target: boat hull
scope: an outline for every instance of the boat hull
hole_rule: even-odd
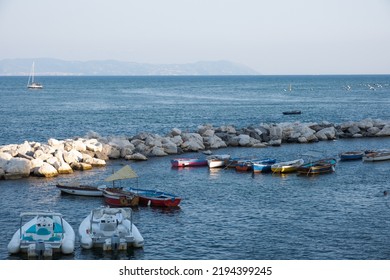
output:
[[[81,247],[85,249],[100,248],[105,251],[116,250],[125,250],[130,247],[143,247],[144,243],[144,240],[137,227],[132,222],[132,214],[131,209],[121,208],[98,208],[91,211],[91,212],[81,223],[78,229],[78,233],[80,240]]]
[[[207,166],[208,164],[207,160],[206,159],[188,158],[183,158],[181,159],[172,159],[171,162],[172,167],[183,167],[200,166]]]
[[[299,160],[295,160],[286,162],[282,162],[274,164],[271,167],[271,171],[274,173],[289,173],[296,172],[299,166],[301,166],[304,162],[304,160],[302,159],[297,159]]]
[[[103,193],[104,199],[106,204],[113,207],[133,207],[138,206],[139,202],[139,196],[135,195],[131,192],[125,191],[118,189],[112,188],[108,188],[103,191]]]
[[[368,153],[363,156],[363,161],[367,162],[371,162],[382,161],[390,160],[390,152],[371,152],[373,153]]]
[[[181,198],[173,194],[168,193],[160,191],[151,190],[137,189],[132,188],[127,190],[133,193],[137,196],[139,197],[139,205],[143,206],[162,207],[178,207],[181,201]]]
[[[362,160],[364,153],[362,152],[345,152],[340,154],[340,159],[341,161],[358,160]]]
[[[76,185],[78,186],[69,185],[57,184],[56,187],[61,190],[62,193],[75,195],[84,196],[88,196],[99,197],[103,196],[103,189],[96,187],[84,185]]]
[[[220,168],[226,166],[230,158],[230,155],[212,155],[214,156],[209,156],[207,159],[207,163],[210,169],[211,168]]]
[[[37,213],[35,217],[25,223],[21,222],[22,226],[14,234],[8,245],[8,250],[10,254],[14,254],[18,253],[27,254],[28,258],[41,258],[39,257],[50,258],[54,254],[59,253],[66,254],[70,254],[74,252],[75,244],[75,234],[73,229],[70,225],[60,214],[46,212],[44,213]],[[28,216],[22,213],[21,218]]]
[[[321,160],[310,163],[305,164],[298,167],[297,172],[301,175],[308,175],[306,176],[313,175],[318,175],[322,174],[333,173],[335,170],[335,166],[338,160],[334,159],[324,159],[322,160]]]

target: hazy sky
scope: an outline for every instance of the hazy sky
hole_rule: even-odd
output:
[[[13,58],[35,58],[44,57],[68,60],[100,60],[109,59],[145,63],[187,63],[208,60],[227,60],[246,65],[263,74],[390,74],[390,0],[210,0],[0,0],[0,59]]]

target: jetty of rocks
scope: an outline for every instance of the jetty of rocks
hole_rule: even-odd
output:
[[[195,132],[184,132],[177,128],[173,128],[167,135],[163,136],[156,134],[145,132],[140,133],[134,136],[111,136],[103,137],[93,132],[82,138],[59,140],[51,138],[46,143],[30,142],[0,146],[0,179],[17,179],[30,176],[51,177],[72,173],[76,170],[87,170],[97,167],[105,166],[107,161],[112,159],[141,160],[146,160],[150,157],[155,157],[192,152],[218,149],[228,147],[246,147],[263,148],[269,146],[279,146],[285,143],[308,143],[345,138],[374,137],[390,137],[390,121],[378,119],[366,119],[356,122],[351,121],[339,124],[334,124],[324,121],[320,123],[307,123],[293,122],[261,124],[240,128],[230,125],[215,127],[210,124],[200,125]]]

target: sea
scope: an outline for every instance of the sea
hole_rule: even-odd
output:
[[[150,158],[142,163],[122,160],[109,160],[106,167],[50,178],[31,177],[17,180],[0,180],[0,260],[24,260],[24,255],[9,255],[7,245],[20,224],[19,216],[21,212],[43,210],[60,211],[76,232],[81,222],[92,209],[105,205],[103,198],[80,197],[61,194],[55,185],[59,182],[77,182],[91,184],[103,184],[105,178],[124,165],[130,165],[139,177],[121,182],[126,186],[166,191],[183,197],[180,207],[172,209],[138,207],[133,209],[133,221],[145,239],[145,248],[114,253],[82,249],[77,238],[75,252],[70,255],[55,255],[54,259],[67,260],[324,260],[390,260],[390,198],[384,195],[384,190],[390,192],[390,161],[368,163],[360,161],[338,162],[334,173],[312,177],[298,176],[294,173],[286,175],[241,173],[231,169],[210,170],[206,167],[173,169],[169,161],[184,154]],[[200,125],[211,124],[215,127],[232,124],[238,128],[264,123],[303,122],[319,122],[339,123],[369,119],[390,120],[390,75],[346,75],[334,76],[313,75],[309,76],[199,76],[83,77],[37,77],[36,81],[44,84],[43,90],[27,90],[27,77],[0,77],[0,145],[21,144],[25,141],[43,143],[52,138],[60,140],[94,134],[102,136],[133,136],[141,132],[149,132],[164,136],[174,128],[194,133]],[[253,148],[238,147],[213,150],[213,154],[229,154],[234,157],[275,158],[280,161],[317,156],[338,158],[339,153],[353,150],[390,149],[390,137],[343,139],[307,144],[283,144],[279,147]],[[301,115],[282,115],[283,111],[301,110]],[[205,156],[201,153],[189,153],[184,156]]]

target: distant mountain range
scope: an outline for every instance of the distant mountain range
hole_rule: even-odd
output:
[[[35,74],[39,76],[66,76],[123,75],[127,76],[146,75],[260,75],[256,71],[246,66],[228,61],[202,61],[194,63],[180,64],[150,64],[109,60],[79,61],[70,61],[48,58],[41,58],[37,59],[8,59],[0,60],[0,76],[22,76],[29,75],[33,61],[35,61]]]

